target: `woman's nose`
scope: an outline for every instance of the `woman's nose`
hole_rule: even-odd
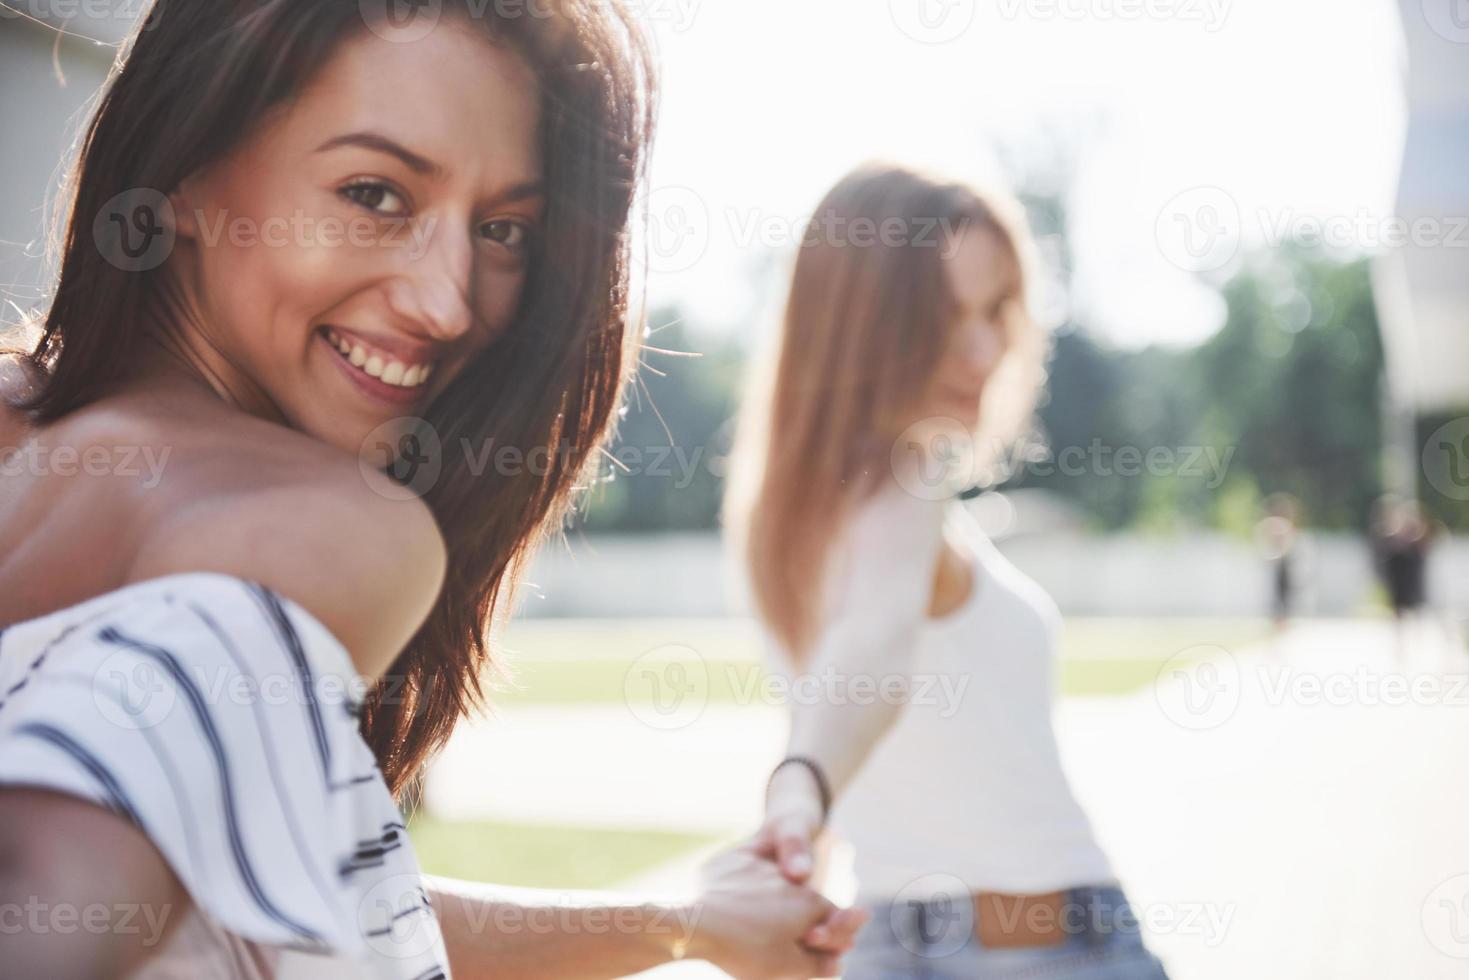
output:
[[[471,291],[473,250],[468,234],[453,233],[441,226],[428,236],[422,252],[407,257],[402,274],[394,282],[389,297],[395,313],[413,323],[419,330],[437,340],[452,341],[466,334],[474,323]]]
[[[969,383],[976,385],[983,383],[994,369],[1001,353],[1001,343],[997,329],[987,323],[972,329],[966,330],[955,354],[955,367]]]

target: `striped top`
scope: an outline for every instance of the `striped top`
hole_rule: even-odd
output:
[[[218,573],[190,572],[139,582],[0,631],[0,784],[42,787],[94,801],[134,823],[153,841],[193,899],[184,920],[134,980],[289,977],[427,980],[449,977],[446,951],[402,817],[357,726],[363,686],[343,645],[302,606],[256,583]]]

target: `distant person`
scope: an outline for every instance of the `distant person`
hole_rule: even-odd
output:
[[[1427,566],[1430,549],[1437,529],[1425,516],[1419,502],[1388,495],[1379,500],[1375,509],[1371,533],[1378,572],[1386,591],[1397,629],[1399,653],[1406,653],[1410,631],[1415,621],[1421,620],[1426,606],[1428,593]]]
[[[772,668],[817,694],[793,698],[788,756],[771,775],[759,845],[798,883],[814,875],[813,845],[826,821],[854,846],[859,905],[873,914],[848,958],[847,979],[1032,977],[1149,980],[1167,976],[1142,939],[1136,919],[1064,771],[1052,719],[1060,614],[1052,598],[1000,554],[943,478],[985,443],[996,447],[1028,421],[1040,382],[1043,345],[1026,307],[1030,238],[1014,201],[898,166],[869,164],[843,179],[818,207],[826,231],[800,247],[777,350],[756,375],[739,432],[725,518],[749,573]],[[839,233],[864,226],[888,231],[862,246]],[[919,235],[950,235],[924,248]]]
[[[1294,610],[1298,583],[1297,554],[1299,507],[1298,501],[1290,494],[1279,492],[1267,497],[1264,506],[1265,515],[1256,526],[1256,538],[1264,554],[1269,569],[1271,585],[1271,616],[1277,632],[1286,627]]]

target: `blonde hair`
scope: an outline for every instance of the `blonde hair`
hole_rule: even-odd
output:
[[[1019,204],[1006,194],[896,164],[872,162],[847,175],[824,198],[799,249],[778,341],[752,360],[733,450],[723,513],[724,528],[748,573],[757,613],[798,664],[816,635],[829,548],[857,503],[876,490],[889,467],[889,448],[908,419],[921,410],[924,393],[947,349],[959,309],[946,278],[942,240],[979,227],[997,235],[1015,261],[1017,285],[1002,315],[1004,352],[985,389],[974,445],[999,448],[1024,433],[1043,377],[1045,343],[1025,300],[1033,262],[1033,245]]]

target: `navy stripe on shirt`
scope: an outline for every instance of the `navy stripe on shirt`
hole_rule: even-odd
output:
[[[164,649],[126,635],[114,626],[108,626],[99,631],[98,638],[104,642],[130,649],[156,660],[173,679],[189,701],[215,760],[220,780],[221,801],[229,837],[237,868],[246,887],[259,907],[266,915],[306,940],[323,945],[325,941],[315,931],[289,917],[267,896],[244,846],[228,757],[204,696],[173,654]]]

